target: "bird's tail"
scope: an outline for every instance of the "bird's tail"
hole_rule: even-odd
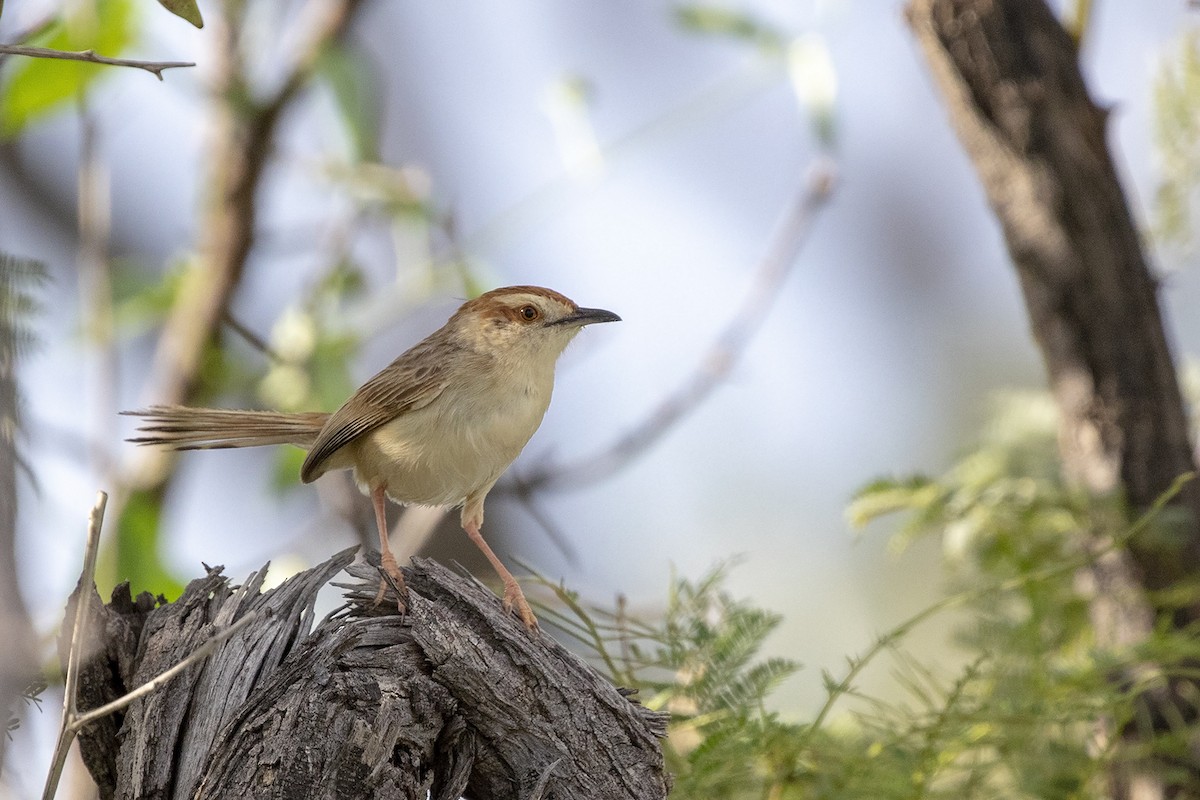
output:
[[[329,415],[322,412],[287,413],[283,412],[195,408],[180,406],[152,406],[143,410],[120,412],[125,415],[140,417],[144,423],[136,430],[144,435],[127,440],[142,445],[162,445],[177,450],[237,448],[282,444],[291,444],[307,449],[311,448]]]

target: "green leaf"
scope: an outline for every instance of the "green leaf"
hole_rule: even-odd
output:
[[[117,534],[113,547],[104,555],[97,583],[102,596],[106,596],[117,583],[128,580],[134,592],[146,591],[173,599],[182,592],[183,585],[168,569],[161,556],[160,531],[162,496],[160,492],[139,490],[131,493],[117,522]]]
[[[281,447],[276,449],[271,472],[270,481],[271,488],[279,493],[287,493],[297,489],[300,485],[299,479],[300,469],[306,455],[305,451],[295,447]]]
[[[774,48],[781,48],[784,38],[780,32],[773,28],[743,12],[729,8],[703,3],[693,3],[678,6],[674,12],[677,22],[686,30],[694,33],[729,37],[749,41],[761,45]]]
[[[311,370],[312,390],[319,408],[330,410],[338,408],[353,392],[355,385],[349,366],[352,362],[352,356],[357,352],[359,345],[357,338],[348,335],[324,337],[318,341],[311,360]]]
[[[344,257],[332,265],[331,269],[321,278],[316,288],[317,297],[327,296],[336,302],[360,296],[364,293],[367,287],[367,283],[363,268],[351,258]]]
[[[836,122],[837,76],[832,57],[824,40],[815,34],[806,34],[793,40],[788,48],[787,57],[789,78],[796,96],[802,107],[809,115],[816,137],[821,145],[827,149],[832,149],[836,144]]]
[[[198,28],[203,28],[203,20],[199,9],[195,0],[158,0],[162,6],[173,14],[183,19]]]
[[[472,263],[465,258],[455,259],[452,265],[456,270],[466,297],[474,298],[479,296],[492,287],[480,278],[480,274]]]
[[[1184,255],[1191,255],[1196,248],[1195,223],[1196,209],[1200,202],[1200,159],[1197,155],[1197,144],[1200,140],[1200,124],[1194,112],[1200,93],[1200,33],[1194,30],[1183,34],[1177,55],[1164,59],[1153,90],[1154,106],[1154,131],[1160,168],[1160,184],[1156,193],[1155,235],[1164,243],[1181,247]]]
[[[127,332],[140,333],[164,320],[177,300],[181,288],[184,284],[187,271],[192,266],[190,262],[180,261],[171,265],[169,269],[156,279],[149,279],[140,263],[119,260],[114,263],[113,279],[114,311],[117,323]]]
[[[10,365],[36,347],[38,340],[30,323],[34,319],[44,314],[45,310],[40,299],[40,291],[48,280],[45,266],[40,262],[18,258],[0,250],[0,365]],[[0,439],[6,433],[0,429]]]
[[[378,132],[380,127],[379,104],[376,82],[370,68],[370,64],[359,52],[346,47],[334,45],[326,48],[317,64],[317,74],[330,89],[340,113],[340,118],[351,140],[352,159],[356,161],[378,161]]]
[[[39,58],[22,58],[13,61],[8,79],[0,92],[0,136],[9,138],[19,133],[31,122],[58,110],[67,103],[79,99],[98,75],[112,67],[82,62]],[[137,36],[137,22],[131,0],[97,0],[92,17],[87,20],[63,17],[53,22],[27,44],[65,51],[93,50],[99,54],[111,57],[119,56]]]
[[[916,510],[931,504],[941,493],[941,489],[936,483],[924,476],[917,475],[901,480],[887,478],[876,480],[858,491],[847,508],[847,518],[854,527],[861,527],[881,516],[905,510]]]

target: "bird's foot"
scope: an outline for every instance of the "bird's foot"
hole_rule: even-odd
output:
[[[537,632],[539,628],[537,620],[518,583],[514,579],[505,580],[505,589],[503,599],[503,607],[506,613],[511,613],[515,607],[522,621],[531,633]]]
[[[407,593],[407,588],[401,571],[398,564],[388,548],[381,552],[381,560],[380,567],[381,571],[379,587],[375,598],[371,606],[372,610],[382,603],[389,586],[393,589],[396,595],[397,611],[401,614],[405,613],[406,609],[405,597]]]

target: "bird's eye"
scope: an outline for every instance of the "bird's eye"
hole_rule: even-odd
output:
[[[533,305],[526,305],[519,310],[519,313],[524,320],[529,321],[533,321],[539,317],[539,312]]]

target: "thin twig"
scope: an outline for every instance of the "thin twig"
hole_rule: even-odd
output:
[[[163,80],[162,72],[168,69],[190,67],[195,67],[195,62],[160,62],[107,57],[97,54],[93,50],[73,51],[64,51],[47,48],[23,45],[0,45],[0,54],[17,55],[38,58],[68,60],[141,69],[154,74],[159,80]]]
[[[90,514],[83,566],[77,588],[78,595],[75,619],[72,629],[64,691],[63,712],[59,735],[43,795],[43,800],[53,800],[70,746],[77,731],[70,726],[76,711],[79,670],[84,640],[83,631],[87,619],[94,580],[98,547],[108,495],[101,490]]]
[[[543,581],[544,585],[548,586],[562,603],[575,614],[588,634],[588,639],[584,641],[601,657],[614,680],[621,674],[605,647],[605,640],[590,615],[586,613],[582,606],[572,593],[565,589],[561,585]]]
[[[79,160],[77,171],[78,284],[88,356],[95,361],[84,383],[93,399],[89,441],[89,455],[104,485],[117,486],[116,497],[120,497],[116,457],[112,451],[111,422],[118,411],[117,400],[120,366],[116,345],[111,268],[109,253],[111,229],[111,203],[110,174],[100,154],[101,132],[97,117],[89,107],[86,97],[82,97],[77,105],[81,130]]]
[[[260,352],[275,364],[283,364],[287,361],[264,339],[237,318],[227,307],[222,316],[222,321],[252,347]]]
[[[517,493],[516,498],[534,520],[543,530],[546,536],[565,558],[568,564],[573,567],[579,565],[579,558],[578,551],[574,546],[561,528],[553,522],[548,513],[537,504],[532,494],[528,493]]]
[[[560,757],[547,765],[532,790],[529,796],[530,800],[542,800],[546,797],[546,793],[553,773],[563,759]]]
[[[642,421],[601,452],[567,465],[544,465],[529,475],[516,478],[497,488],[525,496],[537,490],[576,488],[611,476],[651,447],[678,421],[696,408],[729,373],[763,323],[811,230],[817,214],[831,196],[836,184],[836,171],[830,162],[823,160],[813,166],[806,184],[787,210],[758,269],[755,281],[741,307],[701,360],[697,370]]]
[[[631,680],[634,674],[632,650],[630,632],[627,626],[628,614],[628,603],[626,595],[618,592],[616,599],[616,609],[614,617],[614,623],[618,630],[617,636],[620,647],[620,656],[625,669],[626,680]]]

